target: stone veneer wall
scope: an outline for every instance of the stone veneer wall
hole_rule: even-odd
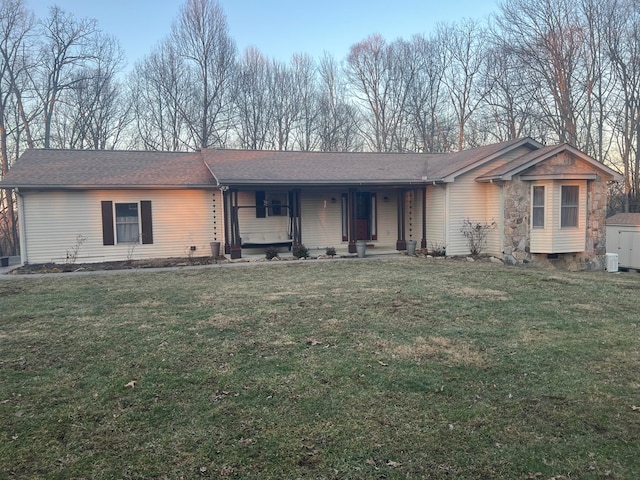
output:
[[[512,180],[504,183],[504,262],[512,265],[533,263],[542,266],[548,266],[571,270],[600,270],[604,268],[604,256],[606,252],[606,228],[607,182],[600,177],[596,180],[587,182],[587,216],[586,247],[584,252],[559,254],[557,259],[549,259],[546,254],[530,254],[530,228],[531,182],[522,181],[518,176]]]

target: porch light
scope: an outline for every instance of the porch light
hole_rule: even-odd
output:
[[[331,203],[335,204],[336,202],[337,204],[337,199],[335,197],[331,197]]]
[[[389,198],[388,196],[384,196],[383,199],[384,202],[387,203],[391,200]]]

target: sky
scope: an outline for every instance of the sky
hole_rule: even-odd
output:
[[[454,22],[467,18],[480,20],[497,11],[498,0],[295,0],[218,0],[227,17],[230,36],[234,39],[240,53],[250,46],[256,47],[267,57],[288,61],[294,53],[305,53],[318,60],[328,51],[338,60],[344,59],[350,46],[377,32],[390,42],[398,38],[409,39],[413,34],[430,34],[439,22]],[[35,12],[38,18],[46,17],[49,7],[54,4],[80,18],[87,17],[96,19],[101,30],[117,38],[125,52],[128,64],[127,69],[150,53],[157,44],[169,34],[173,22],[178,16],[183,0],[26,0],[27,7]]]

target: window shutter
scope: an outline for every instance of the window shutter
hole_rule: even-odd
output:
[[[266,218],[266,209],[265,205],[266,195],[264,191],[255,191],[256,209],[256,218]]]
[[[114,245],[114,235],[113,212],[113,207],[111,201],[101,201],[102,217],[103,241],[103,245]]]
[[[142,239],[142,244],[153,244],[153,237],[152,216],[151,201],[140,201]]]

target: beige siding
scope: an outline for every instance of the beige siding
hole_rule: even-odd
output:
[[[398,234],[397,210],[398,212],[397,192],[391,189],[377,191],[377,200],[378,210],[377,214],[378,230],[378,240],[372,243],[381,246],[395,248]],[[388,199],[386,202],[385,197]]]
[[[301,224],[302,232],[302,240],[305,246],[312,250],[316,249],[323,250],[328,247],[339,248],[342,243],[341,205],[341,192],[337,190],[324,192],[316,191],[303,191],[301,196],[302,210]],[[332,198],[336,200],[334,204]]]
[[[134,259],[172,257],[189,255],[189,246],[196,246],[195,256],[211,255],[210,242],[214,240],[213,205],[213,192],[198,190],[142,190],[138,191],[104,191],[24,192],[24,205],[26,254],[24,260],[29,263],[66,262],[67,251],[76,244],[78,235],[85,237],[86,241],[79,249],[77,262],[93,262]],[[101,201],[111,201],[115,203],[136,203],[142,200],[150,200],[152,204],[153,244],[145,245],[138,244],[134,246],[127,244],[103,246]]]
[[[467,241],[460,231],[463,221],[467,218],[473,222],[478,222],[487,224],[495,222],[497,226],[489,232],[486,246],[483,253],[501,256],[503,245],[502,233],[503,229],[503,201],[501,195],[501,187],[494,184],[477,182],[475,179],[502,165],[531,151],[529,147],[523,146],[496,160],[457,177],[454,183],[448,184],[448,202],[446,216],[448,218],[446,235],[447,239],[447,254],[454,255],[464,255],[470,253]]]
[[[553,207],[554,191],[553,181],[544,182],[538,181],[532,183],[529,189],[529,193],[531,205],[529,211],[532,212],[532,194],[533,186],[545,186],[544,205],[545,205],[544,214],[544,227],[532,228],[532,215],[529,215],[530,239],[530,247],[531,253],[553,253],[553,233],[556,229],[554,227],[554,209]]]
[[[531,253],[568,253],[585,251],[586,243],[587,189],[586,181],[550,181],[546,182],[536,182],[532,185],[545,185],[545,228],[531,228]],[[561,192],[562,186],[572,186],[579,186],[578,227],[561,228]]]
[[[275,216],[268,211],[266,218],[256,218],[256,203],[255,192],[248,191],[238,192],[238,205],[239,207],[238,214],[240,237],[247,236],[252,233],[288,233],[289,225],[289,216],[287,211],[283,209],[283,215]],[[270,195],[276,195],[287,200],[287,190],[275,192],[267,192],[267,201]]]
[[[567,182],[555,181],[553,192],[554,197],[553,204],[553,253],[561,253],[584,252],[586,243],[586,226],[587,194],[586,181],[577,181]],[[561,217],[561,187],[565,185],[578,185],[579,187],[578,227],[565,228],[561,228],[560,215]]]
[[[427,249],[434,249],[446,246],[445,230],[446,218],[445,220],[446,200],[446,185],[429,185],[427,188]]]

